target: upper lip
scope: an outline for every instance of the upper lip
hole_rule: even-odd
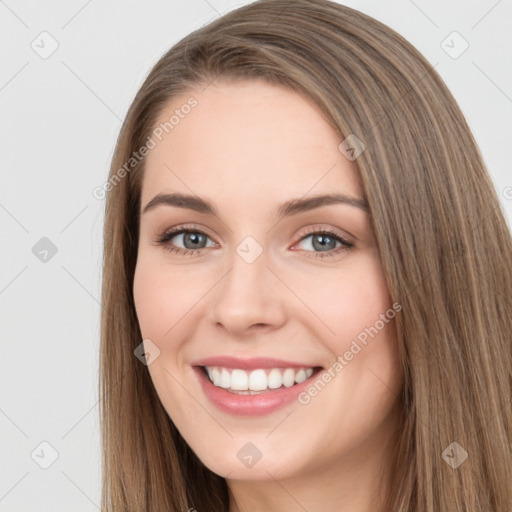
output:
[[[193,366],[214,366],[235,369],[249,370],[271,368],[314,368],[318,366],[308,363],[295,362],[272,358],[258,357],[245,359],[229,356],[215,356],[197,360],[190,364]]]

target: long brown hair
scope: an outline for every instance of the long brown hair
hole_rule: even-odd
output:
[[[234,10],[185,37],[169,50],[152,69],[132,103],[119,136],[110,172],[105,216],[100,369],[101,424],[103,465],[102,510],[118,512],[179,512],[190,509],[219,512],[228,510],[227,481],[207,469],[182,439],[159,400],[146,368],[133,353],[142,341],[134,306],[132,287],[137,255],[140,190],[145,160],[129,160],[147,141],[161,112],[173,97],[198,85],[206,86],[218,77],[230,79],[260,79],[292,89],[318,105],[342,140],[352,133],[365,143],[366,150],[354,161],[371,219],[391,299],[404,307],[395,322],[405,378],[401,397],[403,413],[399,440],[390,467],[393,477],[386,510],[397,512],[510,512],[512,508],[512,240],[498,199],[476,143],[455,100],[435,70],[415,48],[390,28],[356,10],[325,0],[263,0]],[[467,452],[467,459],[455,468],[449,459]]]

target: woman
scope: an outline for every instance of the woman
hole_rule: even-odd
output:
[[[496,194],[468,125],[444,83],[424,58],[398,34],[366,15],[326,0],[266,0],[237,9],[184,38],[166,53],[151,71],[130,107],[112,161],[106,206],[101,361],[103,468],[103,509],[115,511],[224,511],[295,510],[503,512],[512,510],[511,406],[512,366],[512,242]]]

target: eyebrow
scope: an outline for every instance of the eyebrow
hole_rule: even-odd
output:
[[[365,200],[348,196],[343,194],[327,194],[289,200],[280,205],[277,211],[277,217],[279,220],[285,217],[312,210],[324,206],[336,204],[344,204],[358,208],[366,212],[370,211]],[[172,206],[189,209],[201,213],[217,216],[218,212],[210,202],[197,196],[179,193],[164,194],[160,193],[155,196],[143,209],[143,214],[152,209],[160,205]]]

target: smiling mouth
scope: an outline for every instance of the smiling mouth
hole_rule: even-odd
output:
[[[202,371],[212,384],[216,387],[222,388],[228,392],[241,395],[251,395],[272,392],[282,389],[289,388],[304,381],[321,370],[321,367],[287,368],[264,368],[247,371],[242,369],[232,368],[227,368],[219,366],[201,366]]]

